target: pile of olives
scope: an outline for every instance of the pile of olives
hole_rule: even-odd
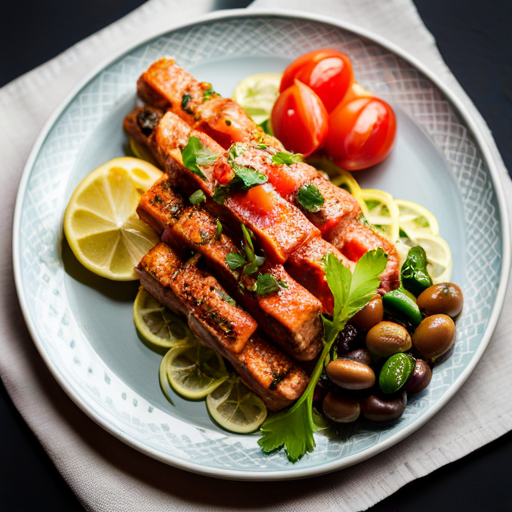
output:
[[[433,365],[448,357],[452,350],[455,340],[455,322],[463,307],[463,296],[459,287],[452,283],[443,283],[426,287],[416,297],[403,288],[390,292],[382,297],[378,294],[357,314],[339,335],[322,379],[316,389],[314,399],[321,406],[326,417],[335,422],[342,423],[353,422],[361,416],[376,422],[393,420],[401,416],[407,404],[407,394],[423,391],[431,382]]]

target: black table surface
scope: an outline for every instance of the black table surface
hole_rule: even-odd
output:
[[[444,59],[488,123],[508,169],[512,169],[512,0],[414,0],[422,19],[435,37]],[[2,2],[2,21],[0,33],[0,86],[50,59],[80,40],[113,22],[142,4],[145,0],[89,0],[74,2],[67,0],[26,0],[22,2]],[[407,485],[370,510],[375,511],[426,512],[465,511],[512,511],[510,488],[512,472],[512,432],[465,457]],[[78,511],[83,509],[11,402],[5,388],[0,385],[0,470],[1,510],[26,512],[46,510]],[[217,8],[245,7],[249,2],[242,0],[217,0]]]

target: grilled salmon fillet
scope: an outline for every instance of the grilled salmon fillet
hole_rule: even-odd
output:
[[[310,183],[318,188],[324,197],[324,206],[317,212],[303,211],[308,219],[321,231],[323,237],[348,257],[358,254],[364,243],[368,242],[365,252],[376,247],[381,247],[388,253],[388,265],[381,280],[383,292],[399,286],[399,260],[397,251],[393,244],[384,237],[361,222],[361,211],[355,199],[344,190],[332,184],[313,168],[304,163],[292,166],[283,165],[272,168],[265,166],[259,170],[267,175],[275,190],[293,204],[298,205],[297,194],[302,185]],[[233,100],[216,96],[200,97],[196,79],[181,69],[173,60],[163,58],[151,65],[138,81],[138,94],[149,105],[158,106],[170,101],[182,97],[188,91],[198,91],[193,95],[195,100],[190,103],[189,115],[184,115],[178,108],[172,111],[198,130],[202,130],[226,149],[234,142],[256,143],[261,146],[262,141],[268,147],[260,150],[270,154],[282,150],[282,145],[275,139],[266,135]],[[354,232],[363,235],[351,248]],[[345,239],[344,234],[346,230],[349,237]]]
[[[162,234],[162,240],[178,250],[188,247],[204,257],[206,263],[231,294],[238,299],[242,306],[252,314],[259,324],[261,329],[286,352],[297,360],[311,360],[321,351],[323,330],[320,317],[322,303],[294,280],[280,264],[265,264],[261,271],[272,275],[279,281],[286,283],[286,288],[281,287],[277,292],[261,296],[249,290],[254,286],[254,278],[242,275],[239,270],[231,270],[226,262],[227,254],[239,252],[240,244],[227,234],[225,229],[218,235],[217,218],[200,206],[186,205],[183,196],[172,188],[170,178],[164,175],[141,198],[137,211],[140,217],[153,227],[157,233]]]
[[[201,341],[215,350],[229,361],[247,385],[253,389],[264,401],[269,409],[278,410],[288,405],[301,396],[308,382],[308,378],[304,371],[289,358],[262,338],[253,334],[257,323],[240,308],[232,303],[225,291],[211,275],[199,269],[195,261],[185,261],[166,244],[161,243],[156,246],[142,259],[137,268],[142,286],[158,300],[178,314],[186,316],[191,329]]]

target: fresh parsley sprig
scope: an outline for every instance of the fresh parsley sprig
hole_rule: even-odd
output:
[[[272,162],[276,165],[284,165],[282,164],[290,165],[304,161],[303,154],[298,154],[283,152],[278,152],[272,155]]]
[[[308,211],[314,213],[319,211],[323,207],[325,200],[323,196],[320,192],[317,187],[311,184],[306,184],[301,187],[297,195],[297,199],[300,205]]]
[[[182,160],[185,167],[206,181],[206,177],[201,169],[201,167],[213,164],[219,156],[216,154],[206,146],[201,141],[198,137],[193,136],[189,138],[186,146],[182,149]]]
[[[285,448],[288,459],[293,463],[297,462],[307,453],[313,451],[316,445],[313,434],[318,427],[313,418],[313,393],[324,367],[324,362],[338,334],[345,326],[348,320],[371,300],[380,283],[378,277],[387,265],[387,255],[381,248],[367,252],[361,257],[355,267],[353,275],[335,256],[329,253],[324,258],[325,269],[328,285],[334,297],[334,309],[332,320],[323,316],[324,334],[324,343],[323,350],[312,374],[308,386],[302,395],[290,408],[271,417],[264,422],[260,429],[262,436],[258,442],[264,453],[270,453],[281,448]]]

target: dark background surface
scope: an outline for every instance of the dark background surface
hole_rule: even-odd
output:
[[[444,59],[486,120],[491,129],[509,172],[512,168],[512,0],[414,0],[422,19],[435,37]],[[22,2],[2,2],[2,21],[0,33],[0,86],[54,57],[75,43],[113,22],[142,4],[144,0],[87,0],[75,2],[67,0],[26,0]],[[377,512],[396,510],[400,512],[512,511],[510,488],[512,479],[512,432],[466,457],[406,486],[371,510]],[[0,472],[1,510],[26,512],[48,510],[78,511],[83,509],[13,405],[4,387],[0,384]],[[217,0],[218,8],[244,6],[250,2],[242,0]]]

